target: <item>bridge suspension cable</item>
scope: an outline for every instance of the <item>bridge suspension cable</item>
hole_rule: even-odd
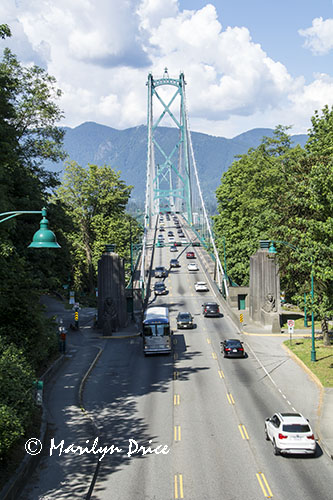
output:
[[[148,90],[147,123],[147,161],[145,211],[145,227],[143,239],[143,255],[141,265],[141,278],[144,283],[145,263],[145,258],[148,242],[147,238],[148,232],[153,226],[157,214],[163,212],[176,212],[181,213],[187,222],[189,227],[212,254],[215,261],[215,278],[219,288],[226,298],[228,294],[227,277],[219,258],[201,188],[194,153],[189,124],[185,87],[186,83],[182,72],[178,79],[169,77],[166,67],[162,78],[154,79],[151,72],[148,76],[147,86]],[[169,120],[169,128],[163,130],[160,123],[165,119]],[[160,112],[155,120],[153,103],[155,103]],[[175,107],[179,100],[178,109]]]

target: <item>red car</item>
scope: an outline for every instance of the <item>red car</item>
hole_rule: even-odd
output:
[[[188,251],[186,254],[186,258],[189,259],[194,259],[195,257],[195,255],[193,251]]]

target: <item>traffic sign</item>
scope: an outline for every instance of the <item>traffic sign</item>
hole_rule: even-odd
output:
[[[290,327],[294,327],[295,325],[295,321],[291,319],[290,318],[287,322],[288,326]]]
[[[244,320],[243,314],[240,314],[240,322],[243,323],[243,318]]]

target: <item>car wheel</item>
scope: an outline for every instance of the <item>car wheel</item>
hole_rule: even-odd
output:
[[[273,451],[275,456],[276,454],[276,456],[280,454],[280,452],[277,446],[276,445],[275,439],[273,442]]]
[[[266,426],[265,429],[265,437],[266,441],[269,441],[269,435],[268,437]]]

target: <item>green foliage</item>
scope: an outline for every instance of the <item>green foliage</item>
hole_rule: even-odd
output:
[[[30,423],[34,409],[33,386],[34,376],[33,372],[22,351],[12,344],[0,337],[0,399],[1,403],[0,408],[0,458],[4,457],[13,444],[24,434],[24,428]]]
[[[6,341],[0,337],[1,342],[0,355],[0,400],[5,404],[19,411],[20,419],[24,422],[30,417],[34,407],[33,390],[34,373],[29,363],[25,357],[22,349],[17,348],[15,345]]]
[[[254,150],[249,150],[248,155],[242,155],[223,175],[221,184],[217,190],[218,210],[220,215],[214,217],[215,222],[214,228],[220,253],[223,253],[222,237],[225,236],[226,244],[227,271],[232,280],[240,285],[247,285],[249,278],[249,256],[254,254],[258,246],[259,239],[271,238],[270,229],[275,227],[277,222],[276,201],[280,191],[280,187],[286,180],[287,174],[285,168],[281,168],[280,153],[286,155],[290,148],[288,137],[282,127],[278,127],[275,131],[273,138],[265,138],[260,146]]]
[[[309,131],[309,138],[305,148],[309,153],[317,155],[319,158],[326,157],[332,157],[333,153],[333,144],[332,140],[333,134],[333,106],[330,110],[326,104],[322,110],[322,115],[316,110],[313,117],[311,119],[312,127]]]
[[[269,239],[282,242],[277,244],[281,278],[281,288],[285,290],[287,299],[302,304],[304,293],[310,294],[311,286],[311,276],[313,272],[315,296],[314,301],[314,313],[327,325],[327,319],[333,316],[333,164],[333,111],[326,106],[321,117],[317,111],[312,119],[312,127],[305,149],[298,146],[293,148],[285,127],[277,126],[273,138],[265,138],[259,147],[240,157],[223,176],[217,194],[219,215],[215,217],[215,228],[220,254],[223,252],[223,237],[226,242],[227,266],[228,275],[240,285],[248,284],[249,274],[249,257],[258,249],[259,239]],[[308,304],[312,301],[308,295]]]
[[[0,24],[0,38],[5,39],[7,37],[11,37],[11,32],[9,26],[6,24]]]
[[[33,166],[38,165],[38,160],[48,159],[55,161],[64,158],[62,143],[64,131],[54,125],[63,117],[63,113],[55,103],[56,99],[60,98],[61,92],[55,85],[55,78],[47,74],[45,70],[37,66],[25,67],[19,63],[16,57],[9,49],[5,49],[0,68],[0,72],[11,80],[12,84],[11,103],[15,110],[15,115],[9,123],[16,129],[17,138],[20,142],[26,160]]]
[[[18,417],[17,412],[12,408],[6,405],[1,403],[0,406],[0,459],[3,459],[10,450],[11,448],[20,437],[24,435],[24,430],[21,419]]]
[[[42,307],[39,303],[39,299],[41,292],[38,278],[29,267],[28,262],[14,254],[7,258],[0,257],[1,274],[6,277],[2,282],[0,294],[0,309],[7,312],[0,316],[0,336],[23,350],[31,365],[35,368],[39,367],[57,348],[57,342],[55,330],[49,320],[44,316]]]
[[[41,293],[46,289],[59,286],[70,266],[70,256],[63,233],[57,234],[62,247],[60,251],[26,249],[38,227],[42,215],[23,215],[0,223],[0,309],[3,313],[0,317],[0,454],[2,457],[23,433],[29,424],[34,408],[32,384],[35,370],[44,368],[49,358],[58,349],[56,329],[50,320],[46,318],[39,300]],[[56,176],[45,172],[40,168],[40,162],[46,158],[55,161],[63,157],[62,146],[63,132],[54,125],[63,116],[54,101],[61,95],[55,86],[55,80],[39,67],[23,67],[7,48],[0,63],[0,212],[41,210],[50,197],[50,192],[58,183]],[[58,226],[71,227],[71,222],[59,205],[55,204],[47,208],[51,228],[57,233]],[[10,30],[7,25],[0,25],[0,38],[10,37]]]
[[[125,184],[120,178],[120,173],[106,165],[100,166],[89,164],[87,170],[73,161],[67,163],[61,186],[57,189],[55,199],[65,207],[65,212],[71,219],[73,225],[71,230],[67,232],[66,237],[73,258],[72,263],[72,273],[75,289],[93,293],[96,286],[96,279],[97,263],[107,243],[116,244],[119,255],[129,260],[130,242],[130,228],[132,224],[132,231],[133,243],[139,231],[139,227],[135,220],[124,212],[129,198],[132,187]]]

